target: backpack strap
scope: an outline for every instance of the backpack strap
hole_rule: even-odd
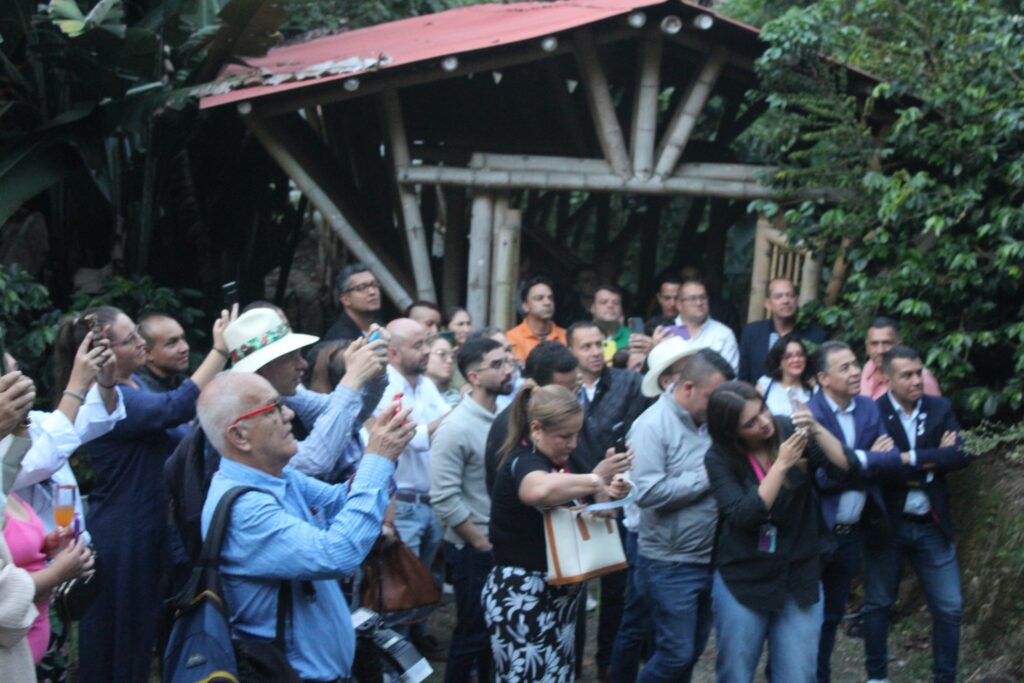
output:
[[[250,486],[238,486],[230,489],[221,497],[216,507],[196,566],[205,568],[216,569],[219,565],[222,546],[233,504],[243,494],[252,491],[259,491],[270,494],[266,490]]]

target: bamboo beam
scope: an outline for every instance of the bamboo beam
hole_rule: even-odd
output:
[[[432,276],[424,226],[416,194],[415,188],[408,184],[398,183],[398,194],[417,293],[418,299],[436,302],[436,293]],[[396,174],[399,169],[410,165],[411,158],[402,115],[400,99],[396,91],[390,88],[382,93],[381,98],[391,154]]]
[[[755,232],[754,253],[747,318],[747,323],[765,319],[766,315],[764,303],[767,284],[771,276],[771,255],[775,251],[768,238],[768,232],[773,228],[763,215],[758,218]]]
[[[490,296],[490,283],[492,228],[494,216],[494,201],[492,193],[478,192],[473,197],[471,215],[467,290],[467,310],[476,327],[487,326],[488,305]]]
[[[533,171],[567,173],[609,174],[614,172],[606,160],[540,155],[524,155],[489,153],[473,153],[470,167],[492,171]],[[760,175],[776,173],[777,168],[772,166],[748,164],[693,162],[679,164],[673,174],[674,178],[696,177],[726,180],[757,181]]]
[[[515,322],[514,307],[516,297],[514,291],[518,277],[518,264],[519,248],[522,220],[521,211],[509,208],[509,193],[500,194],[495,203],[494,234],[491,289],[490,324],[503,329],[510,329]]]
[[[634,99],[631,126],[631,141],[630,148],[632,153],[633,175],[644,180],[650,178],[653,168],[656,139],[662,48],[662,30],[652,29],[642,36],[638,53],[637,76],[637,85]]]
[[[392,269],[359,234],[327,191],[313,178],[306,165],[299,161],[283,139],[274,123],[254,117],[244,117],[243,120],[271,156],[321,214],[331,228],[341,239],[350,251],[373,271],[386,295],[393,301],[398,308],[405,309],[414,299],[394,274]]]
[[[622,131],[611,95],[607,79],[596,49],[592,32],[588,29],[581,29],[574,33],[574,54],[584,87],[598,140],[605,157],[615,173],[624,178],[631,176],[631,166]]]
[[[615,174],[587,173],[564,173],[548,171],[499,171],[484,169],[425,166],[411,166],[398,169],[398,181],[403,184],[440,184],[492,189],[532,189],[611,192],[631,192],[641,194],[706,196],[737,199],[771,198],[777,196],[776,191],[751,180],[730,180],[708,177],[673,176],[663,180],[655,177],[645,181],[634,178],[625,179]]]
[[[657,160],[654,173],[656,177],[665,178],[671,175],[680,158],[701,113],[721,72],[727,58],[727,50],[717,46],[711,53],[705,62],[676,109],[658,149]]]

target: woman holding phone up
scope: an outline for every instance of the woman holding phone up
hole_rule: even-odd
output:
[[[718,683],[751,683],[766,639],[772,679],[789,683],[815,683],[818,645],[823,617],[820,583],[823,553],[828,550],[829,538],[813,489],[815,468],[824,467],[837,482],[858,474],[861,468],[854,454],[846,449],[803,408],[789,417],[771,415],[762,396],[749,383],[727,382],[716,388],[709,400],[707,417],[712,443],[704,461],[720,513],[712,598],[718,651],[716,669]]]

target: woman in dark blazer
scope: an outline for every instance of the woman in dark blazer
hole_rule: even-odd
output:
[[[718,683],[748,683],[753,680],[764,643],[768,642],[769,664],[773,680],[795,683],[813,683],[816,679],[817,647],[823,616],[820,581],[823,554],[828,550],[828,536],[813,487],[815,468],[822,466],[839,481],[860,470],[855,456],[815,421],[808,410],[800,409],[791,418],[771,415],[761,395],[751,386],[741,382],[728,382],[719,386],[709,398],[708,427],[713,442],[705,461],[711,486],[720,510],[713,589],[713,604],[718,652],[716,668]]]

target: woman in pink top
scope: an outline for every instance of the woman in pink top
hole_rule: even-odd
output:
[[[34,662],[38,665],[46,651],[50,639],[49,616],[49,603],[51,591],[62,582],[92,570],[94,561],[90,549],[78,540],[68,542],[68,531],[62,534],[59,530],[46,534],[42,523],[33,510],[12,493],[7,497],[6,512],[3,534],[15,565],[29,572],[35,584],[35,597],[39,615],[33,624],[27,636]],[[53,560],[47,565],[48,558]]]

